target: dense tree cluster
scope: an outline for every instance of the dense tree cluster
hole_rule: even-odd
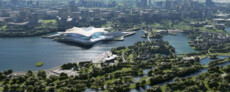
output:
[[[67,70],[77,67],[77,64],[75,63],[66,63],[68,64],[64,64],[60,67],[64,70]]]
[[[214,60],[207,65],[212,66],[218,65],[224,63],[229,62],[230,58],[226,58],[224,59]]]
[[[215,33],[203,32],[197,30],[195,31],[188,32],[187,36],[190,38],[191,38],[190,45],[194,47],[197,50],[204,51],[208,51],[212,53],[226,53],[230,51],[230,39],[228,35],[229,34],[219,34]]]
[[[150,42],[146,41],[148,42],[137,42],[133,44],[135,45],[127,47],[123,47],[115,48],[110,51],[114,54],[116,54],[122,56],[122,54],[124,54],[124,58],[125,58],[127,62],[132,62],[136,61],[134,62],[145,60],[147,60],[151,58],[155,58],[158,54],[164,55],[168,55],[169,57],[173,57],[177,56],[175,54],[175,48],[170,45],[169,44],[169,43],[162,40],[154,40]]]
[[[162,34],[156,33],[152,31],[150,33],[146,33],[143,35],[142,36],[143,38],[147,38],[149,36],[151,38],[162,38],[164,36]]]
[[[8,75],[9,75],[14,72],[13,71],[12,69],[2,72],[0,72],[0,81],[6,79]]]
[[[209,58],[212,59],[217,59],[218,57],[218,55],[210,55]]]
[[[192,60],[188,61],[178,60],[172,60],[166,63],[167,62],[163,62],[168,60],[162,60],[160,64],[156,67],[155,66],[154,70],[149,72],[148,74],[151,78],[150,80],[151,84],[156,84],[164,82],[168,80],[170,80],[176,77],[180,77],[188,75],[196,72],[202,69],[202,65],[198,62],[200,61]]]
[[[0,37],[24,37],[35,36],[46,35],[44,34],[55,32],[60,30],[56,29],[59,28],[56,26],[58,26],[56,22],[43,22],[40,24],[32,25],[28,24],[21,26],[13,26],[5,25],[6,27],[5,29],[0,31]]]
[[[165,86],[165,91],[174,91],[189,92],[193,92],[200,91],[204,92],[209,91],[219,91],[224,92],[229,90],[230,84],[229,86],[230,78],[230,74],[228,73],[230,65],[223,67],[214,66],[216,67],[210,67],[206,73],[203,73],[197,76],[184,78],[175,78],[173,82],[171,83],[167,83]],[[157,92],[161,92],[163,90],[158,88],[160,87],[158,86],[154,86],[150,89],[148,89],[148,92],[156,92],[155,90],[159,90]]]

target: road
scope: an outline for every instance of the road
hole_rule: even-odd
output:
[[[144,33],[147,33],[147,39],[150,43],[151,42],[150,37],[150,35],[151,33],[147,31],[143,30]]]
[[[150,35],[149,32],[147,38],[150,43],[151,43],[151,41],[149,35]]]
[[[122,56],[123,62],[127,62],[126,61],[124,57],[124,54],[126,51],[122,53]]]

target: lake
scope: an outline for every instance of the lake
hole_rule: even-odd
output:
[[[228,27],[226,28],[225,29],[229,34],[230,32],[230,27]]]
[[[50,39],[45,39],[40,37],[36,37],[14,38],[0,38],[0,71],[3,71],[8,69],[12,69],[19,72],[22,71],[35,70],[33,71],[40,70],[49,69],[66,63],[73,62],[77,62],[82,61],[91,60],[103,53],[103,52],[108,51],[112,48],[114,48],[120,46],[129,46],[133,44],[137,41],[144,41],[147,39],[141,38],[141,34],[145,34],[141,31],[136,31],[138,32],[134,35],[127,37],[126,37],[124,41],[119,41],[101,42],[94,45],[93,47],[89,48],[83,48],[78,46],[66,44],[54,41]],[[40,67],[36,67],[36,63],[40,61],[44,61],[44,65]]]
[[[179,54],[184,53],[184,54],[192,52],[194,52],[196,51],[191,48],[193,47],[190,47],[188,43],[189,41],[190,40],[186,37],[187,36],[182,33],[177,33],[177,35],[165,35],[163,38],[164,41],[168,41],[170,45],[171,44],[176,50],[176,53]]]
[[[93,47],[89,48],[83,48],[75,45],[71,45],[58,42],[54,41],[50,39],[45,39],[40,37],[36,37],[14,38],[0,38],[0,71],[3,71],[9,69],[13,69],[14,71],[21,72],[31,70],[35,71],[49,69],[66,63],[73,62],[78,62],[82,61],[91,60],[103,53],[103,52],[108,51],[112,48],[118,47],[121,46],[129,46],[134,44],[135,42],[140,41],[146,41],[146,39],[140,37],[144,34],[142,31],[136,31],[138,32],[134,35],[127,37],[126,37],[124,41],[116,41],[104,42],[100,42],[94,45]],[[175,36],[167,35],[162,38],[166,41],[169,41],[170,44],[176,48],[176,52],[179,53],[187,53],[195,51],[188,45],[188,40],[186,36],[181,33],[179,33]],[[36,63],[40,61],[44,61],[44,65],[40,67],[36,67]]]

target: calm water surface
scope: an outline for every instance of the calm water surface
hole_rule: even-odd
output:
[[[167,41],[176,49],[176,53],[178,54],[183,53],[185,53],[183,54],[191,52],[195,52],[195,50],[194,50],[190,47],[188,43],[189,39],[182,33],[177,33],[177,35],[167,35],[163,37],[163,40]]]
[[[212,61],[214,61],[208,57],[205,58],[200,60],[200,64],[207,65]],[[222,59],[229,57],[230,56],[218,56],[217,60]]]
[[[225,29],[229,34],[230,32],[230,27],[228,27],[226,28]]]
[[[108,51],[112,48],[118,47],[121,46],[128,46],[132,45],[137,41],[146,41],[146,39],[142,38],[141,37],[142,34],[145,34],[141,31],[137,31],[137,33],[136,34],[132,36],[126,37],[124,41],[120,41],[102,42],[98,43],[91,48],[83,48],[78,46],[61,43],[54,41],[50,39],[45,39],[40,37],[12,38],[0,38],[0,71],[3,71],[8,69],[12,69],[15,71],[39,70],[49,69],[66,63],[73,62],[78,62],[82,61],[91,60],[103,53],[103,52]],[[186,36],[180,33],[179,32],[177,36],[172,36],[168,35],[163,38],[165,41],[169,41],[170,44],[176,48],[176,52],[179,53],[184,53],[193,52],[192,48],[190,48],[188,44],[188,40]],[[44,65],[40,67],[36,67],[35,64],[40,61],[44,61]]]
[[[12,69],[15,71],[39,70],[42,70],[51,68],[70,62],[77,62],[82,61],[91,60],[103,53],[103,52],[108,51],[112,48],[120,46],[129,46],[133,44],[137,41],[145,41],[146,39],[141,38],[141,35],[144,34],[142,31],[137,31],[136,35],[130,36],[125,38],[125,41],[118,41],[104,42],[98,43],[91,48],[85,49],[87,48],[82,48],[74,45],[70,45],[53,41],[50,39],[46,39],[39,37],[17,38],[0,38],[0,71],[6,70],[8,69]],[[44,64],[42,67],[37,67],[35,66],[37,62],[38,62],[43,60]]]

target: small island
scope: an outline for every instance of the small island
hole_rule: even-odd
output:
[[[36,65],[38,67],[42,66],[43,64],[44,66],[44,62],[37,62]]]

